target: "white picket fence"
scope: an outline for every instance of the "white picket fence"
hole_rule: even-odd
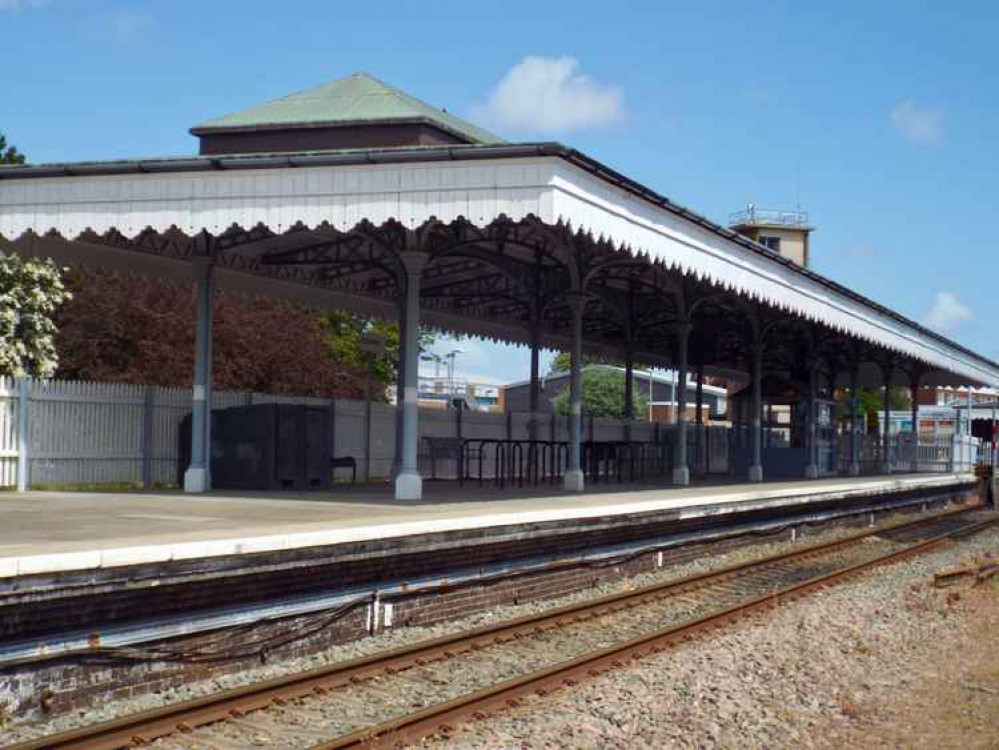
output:
[[[151,386],[87,382],[0,379],[0,487],[84,488],[117,485],[156,487],[176,485],[179,472],[179,430],[192,405],[192,391]],[[213,391],[213,408],[266,403],[289,403],[329,406],[333,419],[333,455],[355,457],[359,479],[390,477],[395,458],[396,408],[386,403]],[[525,440],[530,436],[531,414],[466,412],[461,414],[461,436],[468,438]],[[420,409],[421,468],[429,470],[425,437],[458,437],[458,412],[451,410]],[[624,420],[584,419],[583,436],[586,440],[608,441],[629,439]],[[538,414],[536,436],[542,440],[568,440],[568,418],[551,414]],[[645,442],[668,442],[672,433],[667,426],[640,422],[631,423],[630,439]],[[727,456],[718,455],[708,466],[714,472],[727,470]],[[726,448],[724,440],[709,440],[715,453]]]
[[[175,485],[179,475],[179,430],[192,405],[191,390],[150,386],[68,381],[0,380],[0,487],[94,487],[120,485],[155,487]],[[360,480],[390,477],[395,458],[396,408],[385,403],[214,391],[213,408],[266,403],[287,403],[326,406],[332,411],[333,455],[354,457]],[[426,438],[469,438],[525,440],[530,437],[531,414],[522,412],[492,413],[420,409],[421,468],[427,475],[432,471]],[[892,442],[892,469],[899,471],[968,471],[983,453],[976,439],[960,436],[920,441],[917,458],[905,434]],[[734,431],[724,427],[695,428],[688,429],[688,458],[695,473],[726,474],[743,469],[732,457]],[[674,426],[612,419],[583,418],[583,439],[594,441],[631,440],[662,445],[669,457],[674,439]],[[538,440],[568,441],[568,418],[548,413],[535,415]],[[883,471],[880,441],[862,439],[860,454],[865,472]],[[442,476],[453,475],[456,464],[443,467]],[[834,472],[836,455],[833,444],[829,469]],[[846,437],[839,436],[841,450]]]
[[[0,377],[0,487],[81,487],[106,485],[167,486],[177,483],[179,454],[179,431],[183,418],[192,410],[191,390],[124,384],[65,381],[12,380]],[[213,408],[259,403],[331,404],[329,400],[310,398],[217,391],[213,393]],[[348,451],[363,426],[364,402],[336,402],[336,413],[342,424],[338,442]],[[372,411],[394,413],[394,408],[383,404],[371,404]],[[395,443],[389,447],[387,464],[390,468]]]

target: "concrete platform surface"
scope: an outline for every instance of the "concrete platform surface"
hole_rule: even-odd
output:
[[[965,486],[975,480],[970,474],[901,475],[747,484],[713,484],[683,488],[642,486],[596,485],[580,495],[546,488],[500,490],[445,482],[425,484],[427,498],[418,502],[395,502],[387,484],[346,487],[323,493],[237,493],[220,491],[202,495],[186,495],[180,492],[138,493],[36,492],[0,495],[0,577],[101,568],[175,560],[257,553],[396,537],[530,523],[538,523],[673,510],[678,518],[850,497],[861,498],[916,490]]]

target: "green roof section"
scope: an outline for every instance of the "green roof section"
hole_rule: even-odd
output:
[[[220,131],[272,129],[287,127],[313,127],[349,125],[423,122],[435,126],[476,144],[493,144],[506,143],[504,139],[445,111],[434,107],[366,73],[360,72],[346,77],[202,123],[191,129],[193,135]]]

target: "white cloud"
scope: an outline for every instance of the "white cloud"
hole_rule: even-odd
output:
[[[951,292],[937,292],[934,303],[925,317],[925,321],[928,326],[940,332],[948,332],[953,330],[962,323],[974,318],[974,312]]]
[[[491,93],[486,103],[476,108],[473,115],[501,127],[543,133],[559,133],[588,128],[612,125],[624,117],[621,87],[605,85],[578,71],[579,62],[576,58],[565,56],[556,58],[528,56],[510,69]]]
[[[942,124],[943,112],[938,109],[921,108],[911,99],[896,104],[891,110],[890,119],[892,124],[905,140],[915,145],[926,145],[935,143],[940,141],[942,137]]]

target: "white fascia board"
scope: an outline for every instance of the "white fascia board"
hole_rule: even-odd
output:
[[[393,218],[413,228],[433,217],[446,222],[462,217],[483,226],[503,213],[515,220],[533,214],[546,221],[552,220],[551,187],[556,158],[546,157],[480,161],[261,169],[167,173],[55,177],[0,181],[0,235],[13,240],[30,229],[41,235],[53,229],[70,240],[89,229],[101,234],[113,228],[131,238],[148,227],[161,232],[174,225],[190,235],[204,230],[219,234],[235,224],[248,229],[260,223],[279,233],[301,222],[311,228],[325,222],[345,231],[365,219],[378,224]]]
[[[591,232],[595,237],[604,236],[663,263],[669,268],[693,275],[722,287],[773,306],[966,377],[975,382],[999,383],[999,369],[974,360],[966,354],[801,273],[794,268],[771,259],[692,221],[655,205],[566,162],[560,162],[556,168],[554,206],[557,219],[571,223],[573,227]]]

